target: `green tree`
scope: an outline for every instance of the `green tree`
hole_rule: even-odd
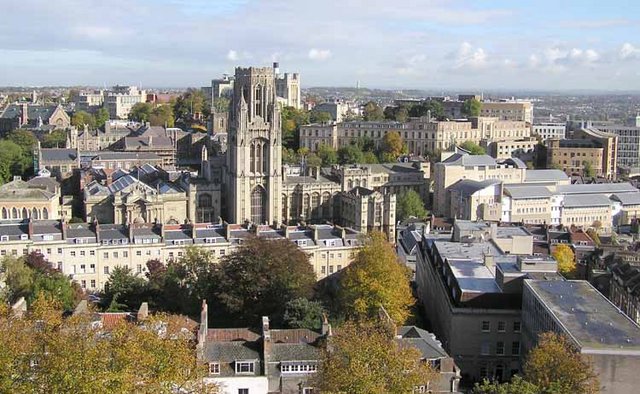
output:
[[[478,117],[480,114],[481,109],[482,105],[480,101],[474,98],[473,99],[469,99],[464,102],[461,110],[462,114],[466,116],[467,117]]]
[[[226,315],[236,325],[241,324],[258,325],[262,316],[269,316],[276,324],[281,324],[287,302],[299,298],[309,298],[312,294],[316,279],[308,255],[288,240],[270,240],[258,237],[253,237],[246,240],[233,252],[223,257],[216,267],[213,278],[215,304],[220,305],[223,309],[219,315]]]
[[[213,106],[214,110],[218,113],[222,113],[230,111],[229,110],[230,102],[229,98],[225,97],[218,97],[213,100]]]
[[[340,304],[342,310],[346,316],[361,319],[370,318],[376,316],[381,305],[385,308],[389,315],[396,324],[403,324],[410,314],[410,308],[415,302],[410,288],[408,268],[400,263],[391,244],[387,242],[384,235],[379,232],[372,232],[367,242],[358,252],[353,262],[345,268],[341,279]],[[392,282],[394,286],[387,286]]]
[[[418,193],[414,189],[409,189],[398,194],[396,205],[396,216],[397,220],[403,221],[411,217],[416,217],[422,219],[427,216],[427,212],[424,206],[424,202]]]
[[[347,321],[328,340],[328,346],[322,353],[318,372],[312,382],[321,392],[358,394],[385,393],[398,394],[413,393],[416,386],[428,385],[429,381],[437,379],[438,374],[430,368],[429,364],[421,360],[422,356],[417,348],[409,346],[402,346],[395,340],[393,330],[384,324],[367,322],[356,323]]]
[[[25,159],[24,150],[18,145],[11,141],[3,138],[0,142],[0,184],[1,184],[11,181],[13,175],[17,174],[24,175],[29,167],[29,163]]]
[[[125,266],[115,266],[111,272],[108,280],[105,286],[103,301],[104,305],[112,305],[112,303],[116,303],[124,305],[130,310],[136,310],[145,299],[146,281],[142,277],[135,275],[129,267]]]
[[[558,271],[563,275],[568,276],[572,276],[576,271],[576,266],[575,255],[573,251],[569,245],[561,244],[557,245],[551,255],[556,259],[558,266]]]
[[[353,144],[349,144],[349,145],[341,147],[337,152],[338,160],[339,164],[355,164],[363,162],[363,153],[361,149],[357,145]]]
[[[544,333],[538,337],[538,345],[529,352],[524,367],[525,379],[538,387],[542,393],[561,393],[594,394],[600,391],[597,377],[589,360],[584,358],[580,353],[565,336],[552,333]]]
[[[148,119],[151,126],[159,126],[174,127],[175,121],[172,107],[167,104],[163,105],[160,105],[154,108],[151,113]]]
[[[384,115],[383,110],[376,102],[370,101],[365,104],[363,111],[363,117],[365,121],[379,121],[384,120]]]
[[[4,280],[6,287],[0,289],[5,294],[5,298],[12,304],[22,297],[28,298],[32,292],[34,277],[34,272],[25,264],[23,259],[10,256],[7,256],[2,259],[0,266],[2,272],[4,272]]]
[[[336,150],[332,146],[322,143],[318,146],[317,155],[321,158],[323,166],[330,166],[336,164],[338,161],[338,156]]]
[[[287,106],[287,107],[282,108],[281,114],[282,136],[284,146],[291,149],[297,149],[299,146],[299,129],[301,125],[308,124],[310,115],[308,111]]]
[[[310,122],[313,123],[325,123],[330,122],[332,121],[332,117],[330,113],[322,111],[311,111],[310,114]]]
[[[361,163],[366,164],[375,164],[379,163],[378,157],[376,156],[374,152],[370,151],[367,151],[363,153],[363,154]]]
[[[317,301],[311,301],[305,298],[297,298],[286,303],[283,321],[286,326],[290,328],[306,328],[312,330],[317,330],[321,328],[324,309],[321,302]]]
[[[541,393],[540,389],[536,385],[525,380],[521,376],[515,375],[510,382],[504,383],[492,382],[485,379],[482,384],[478,383],[477,382],[473,390],[473,394],[537,394]]]
[[[486,154],[486,152],[484,148],[470,140],[468,140],[459,145],[461,148],[465,150],[470,152],[471,155],[482,155]]]
[[[42,141],[42,148],[49,148],[64,147],[66,143],[67,138],[67,134],[64,130],[58,129],[48,134],[44,135]]]
[[[592,228],[591,228],[587,230],[586,233],[594,242],[597,247],[600,247],[601,243],[601,241],[598,234],[596,230]]]
[[[149,121],[149,117],[150,118],[153,111],[153,107],[151,103],[141,102],[142,103],[137,103],[133,105],[129,113],[129,120],[140,122],[144,123]]]
[[[95,128],[96,124],[96,121],[93,115],[85,111],[78,111],[73,114],[73,116],[71,120],[71,124],[77,128],[82,129],[86,124],[91,129]]]
[[[595,177],[596,174],[594,169],[590,162],[585,160],[585,161],[582,162],[583,166],[583,173],[584,177],[586,177],[590,178]]]
[[[430,112],[432,117],[438,119],[444,119],[444,109],[441,102],[436,100],[427,100],[419,104],[412,106],[409,111],[409,115],[412,117],[419,117],[426,116]]]
[[[383,136],[381,147],[381,157],[382,161],[387,162],[395,162],[399,156],[403,153],[404,147],[404,142],[399,132],[395,131],[390,131]]]
[[[98,129],[99,128],[103,127],[104,125],[109,119],[110,118],[108,110],[105,108],[99,108],[95,115],[95,125]]]

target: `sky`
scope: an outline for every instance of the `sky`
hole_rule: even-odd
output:
[[[203,87],[224,73],[232,74],[236,66],[267,66],[278,60],[282,71],[301,73],[302,87],[325,86],[356,86],[392,89],[484,89],[559,90],[580,89],[640,91],[640,0],[588,0],[485,1],[439,0],[265,0],[0,0],[2,12],[0,27],[0,86],[104,85],[131,84],[147,87]]]

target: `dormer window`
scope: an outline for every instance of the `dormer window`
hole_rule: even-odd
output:
[[[7,241],[9,240],[9,236],[7,235],[3,235],[1,236],[0,237],[0,241]]]
[[[28,240],[28,235],[26,234],[21,234],[20,236],[20,240]]]
[[[220,373],[220,363],[216,362],[210,362],[209,365],[209,374],[214,375],[219,375]]]
[[[236,374],[252,374],[254,373],[254,369],[255,363],[254,361],[236,361],[235,364],[235,370]]]

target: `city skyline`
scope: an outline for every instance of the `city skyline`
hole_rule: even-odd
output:
[[[480,2],[403,0],[392,3],[377,1],[328,1],[313,7],[302,1],[266,1],[235,0],[214,2],[165,0],[153,2],[146,0],[102,3],[65,0],[55,3],[30,0],[6,5],[5,22],[0,28],[0,85],[109,85],[117,83],[141,84],[145,86],[200,86],[223,73],[232,74],[236,65],[268,65],[273,61],[280,61],[283,70],[302,72],[304,86],[355,86],[358,80],[361,86],[375,88],[568,90],[636,90],[640,80],[640,41],[634,38],[638,32],[637,21],[631,18],[640,11],[638,4],[621,1],[617,5],[574,1],[564,2],[561,10],[548,1],[515,5],[504,1]]]

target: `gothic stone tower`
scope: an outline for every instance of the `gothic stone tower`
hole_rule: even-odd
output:
[[[236,68],[233,101],[231,110],[227,157],[228,185],[226,199],[229,212],[228,218],[231,223],[242,223],[248,220],[256,224],[279,224],[281,220],[282,165],[281,116],[276,99],[275,77],[273,68],[251,68]]]

